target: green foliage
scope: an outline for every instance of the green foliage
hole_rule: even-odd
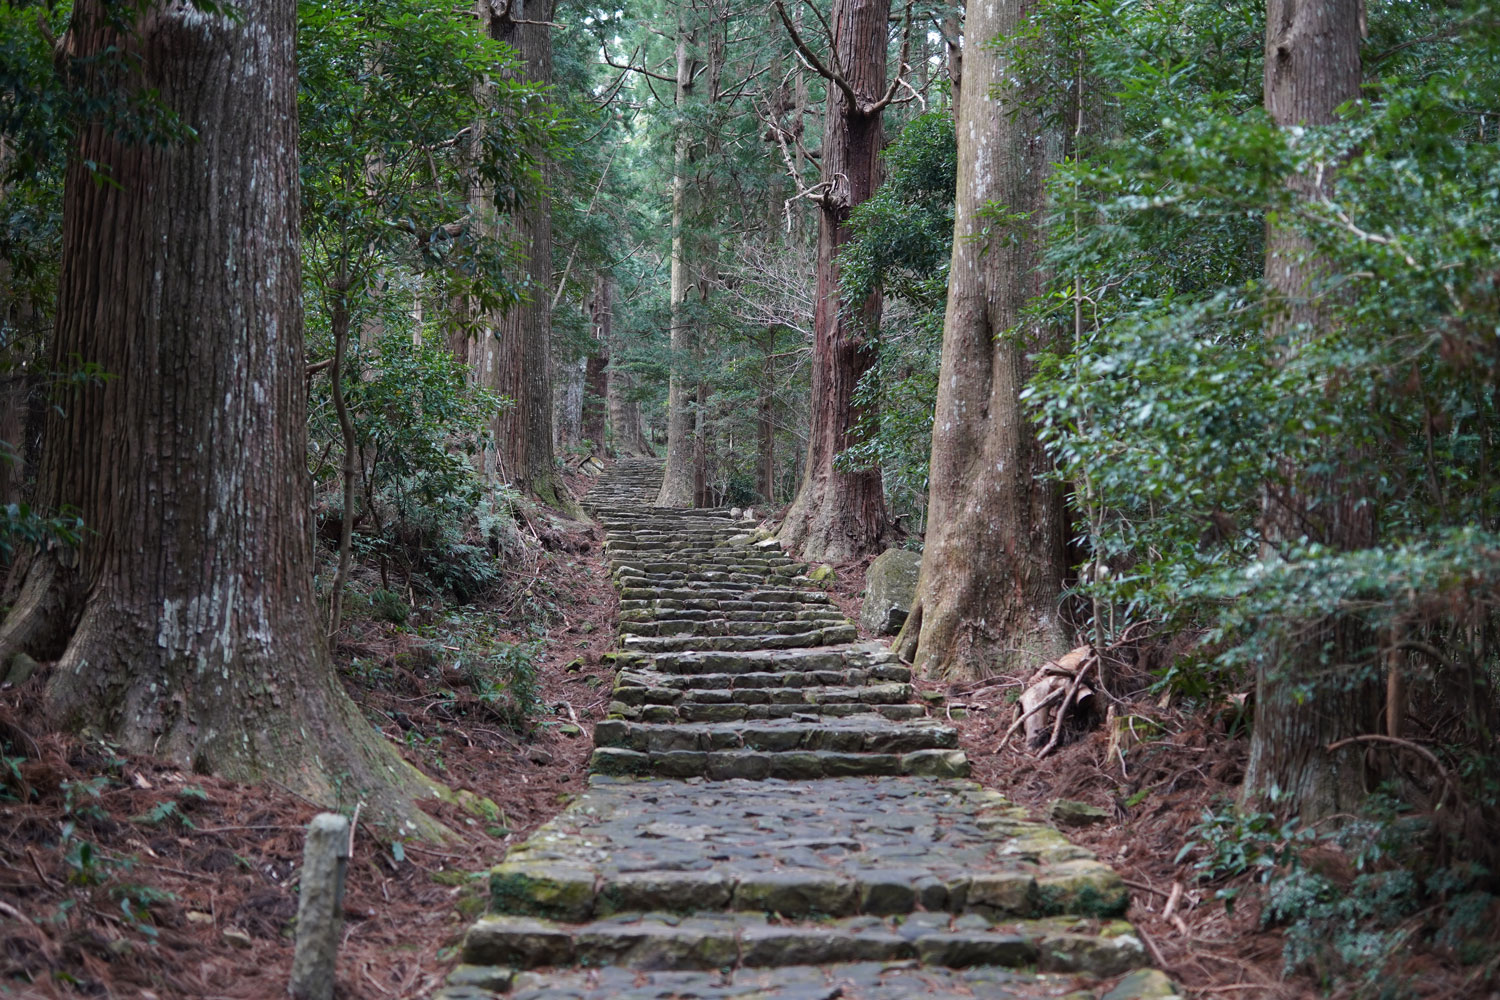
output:
[[[174,821],[185,829],[195,829],[194,824],[186,811],[192,800],[203,800],[207,798],[206,793],[194,786],[185,786],[177,791],[175,798],[162,800],[142,814],[130,818],[131,822],[152,826],[159,826],[169,821]]]
[[[494,614],[459,610],[450,612],[436,625],[425,628],[422,633],[431,638],[449,661],[451,667],[465,677],[467,684],[487,710],[505,724],[521,729],[540,711],[539,668],[544,646],[540,640],[512,641],[499,634]]]
[[[382,588],[372,592],[369,596],[371,614],[376,620],[389,622],[398,625],[404,625],[408,620],[410,609],[406,601],[396,592]]]
[[[903,128],[883,154],[888,177],[874,195],[850,214],[852,237],[840,254],[841,290],[847,302],[857,302],[878,291],[885,295],[885,311],[876,339],[878,359],[856,388],[855,400],[860,409],[858,441],[839,456],[840,466],[849,469],[879,466],[892,507],[899,514],[922,516],[925,510],[932,413],[935,406],[948,269],[952,247],[957,151],[951,107],[945,106],[916,117]]]
[[[343,0],[299,5],[299,102],[304,234],[308,242],[306,274],[318,294],[314,300],[331,313],[349,312],[357,323],[389,285],[391,267],[426,275],[432,304],[469,299],[481,310],[513,304],[521,293],[510,273],[511,249],[496,236],[494,211],[506,212],[541,194],[540,158],[554,142],[557,125],[540,88],[517,81],[514,53],[490,39],[476,20],[406,0]],[[490,194],[486,200],[469,198],[481,184]]]
[[[873,195],[852,211],[849,222],[853,234],[840,253],[840,287],[848,302],[858,302],[877,291],[906,300],[918,309],[942,311],[946,295],[946,274],[951,254],[957,169],[957,151],[952,110],[946,105],[909,121],[882,154],[887,177]]]
[[[1309,974],[1325,988],[1347,983],[1361,996],[1393,997],[1390,965],[1403,959],[1412,944],[1425,936],[1466,963],[1488,958],[1481,940],[1496,900],[1494,880],[1485,868],[1470,862],[1441,863],[1429,849],[1434,829],[1425,819],[1407,814],[1409,807],[1393,796],[1376,795],[1366,813],[1332,832],[1321,833],[1266,812],[1244,811],[1232,805],[1207,810],[1178,858],[1200,852],[1194,866],[1209,883],[1242,882],[1247,874],[1263,893],[1262,924],[1283,928],[1285,972]],[[1216,895],[1230,907],[1242,895],[1239,885],[1220,888]]]
[[[468,382],[466,365],[443,348],[414,342],[405,334],[391,333],[351,352],[343,385],[354,425],[359,474],[356,546],[365,557],[392,561],[404,572],[424,572],[440,587],[451,589],[461,603],[473,599],[499,580],[492,551],[465,542],[478,511],[488,512],[486,532],[498,532],[500,519],[490,504],[482,504],[484,488],[471,458],[489,442],[489,422],[502,403],[495,395]],[[341,440],[325,381],[313,384],[311,413],[316,477],[333,476]],[[397,596],[374,609],[394,622],[394,603],[406,604]],[[345,515],[336,506],[342,494],[329,494],[330,514]]]
[[[1083,588],[1118,609],[1117,628],[1147,617],[1201,632],[1217,653],[1199,662],[1241,678],[1275,645],[1318,616],[1355,619],[1369,635],[1391,626],[1434,628],[1446,646],[1490,601],[1461,611],[1458,594],[1494,595],[1498,481],[1492,472],[1497,298],[1490,231],[1500,222],[1500,151],[1474,115],[1500,103],[1500,51],[1491,8],[1384,8],[1371,14],[1372,32],[1394,43],[1423,25],[1452,21],[1456,45],[1405,47],[1376,62],[1365,97],[1331,127],[1277,130],[1258,107],[1263,27],[1258,10],[1179,0],[1166,4],[1111,6],[1062,0],[1044,5],[1027,40],[1056,29],[1067,59],[1046,45],[1024,45],[1023,71],[1073,82],[1081,59],[1087,111],[1115,127],[1085,131],[1076,157],[1056,169],[1048,244],[1053,286],[1036,311],[1074,331],[1066,350],[1043,356],[1028,397],[1083,523],[1094,563]],[[1302,233],[1328,268],[1312,290],[1328,317],[1318,330],[1293,329],[1278,343],[1265,336],[1269,316],[1282,308],[1262,282],[1264,218]],[[1377,547],[1352,553],[1320,545],[1317,537],[1269,539],[1261,529],[1264,498],[1321,484],[1330,492],[1307,498],[1313,519],[1326,519],[1345,496],[1333,483],[1360,483],[1376,522]],[[1285,181],[1296,172],[1319,170],[1335,177],[1329,199],[1299,202]]]

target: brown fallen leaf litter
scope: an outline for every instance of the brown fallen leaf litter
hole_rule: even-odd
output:
[[[253,787],[183,772],[163,762],[116,753],[105,743],[27,729],[37,691],[35,683],[0,693],[0,738],[18,754],[0,765],[0,997],[267,998],[285,996],[303,831],[316,807],[273,783]],[[613,670],[601,657],[613,644],[617,607],[593,525],[531,526],[544,550],[485,611],[522,618],[516,590],[538,588],[553,607],[539,676],[543,715],[524,736],[485,714],[483,704],[454,677],[425,677],[412,635],[376,621],[352,622],[336,654],[341,666],[376,661],[387,667],[379,683],[360,683],[361,671],[344,673],[352,696],[413,763],[450,786],[491,798],[503,815],[487,822],[440,803],[433,811],[462,836],[441,848],[409,843],[395,849],[358,825],[348,879],[338,981],[339,1000],[424,997],[443,981],[465,925],[484,907],[484,870],[585,786],[589,726],[602,717]],[[1106,809],[1108,821],[1067,831],[1122,873],[1133,891],[1130,915],[1157,961],[1193,997],[1299,1000],[1325,995],[1304,979],[1282,977],[1282,936],[1261,926],[1255,905],[1242,905],[1231,915],[1179,854],[1206,805],[1233,795],[1243,770],[1246,740],[1230,738],[1211,720],[1156,709],[1170,734],[1132,752],[1123,770],[1103,731],[1068,733],[1057,751],[1041,759],[1015,739],[997,754],[1022,683],[994,679],[981,683],[917,686],[944,699],[933,713],[950,715],[979,780],[1043,815],[1052,799],[1074,799]],[[1413,954],[1407,973],[1422,973],[1415,998],[1492,999],[1488,986],[1476,994],[1462,970]],[[840,565],[830,596],[857,622],[864,564]],[[455,688],[455,698],[433,698],[437,685]],[[531,638],[518,620],[511,639]]]

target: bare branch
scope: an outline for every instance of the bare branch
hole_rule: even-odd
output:
[[[601,30],[600,34],[600,47],[601,55],[605,63],[613,68],[636,73],[653,79],[676,84],[676,76],[668,76],[637,66],[631,65],[628,59],[626,64],[615,63],[610,57],[607,44]],[[629,58],[633,59],[639,52],[639,45]]]
[[[826,67],[816,54],[806,43],[789,17],[781,0],[774,0],[774,4],[780,18],[798,52],[809,68],[837,86],[844,94],[852,107],[859,107],[859,99],[841,72],[838,73],[836,48],[831,45],[830,56],[835,66],[834,70]],[[831,29],[828,29],[830,43],[833,39]],[[821,12],[817,15],[822,20]],[[823,22],[827,30],[827,22]]]
[[[912,0],[908,0],[904,19],[903,42],[896,72],[884,95],[872,105],[859,108],[863,114],[871,116],[877,114],[892,103],[900,87],[904,83],[903,74],[911,68],[908,63],[912,34],[913,21],[912,14]]]

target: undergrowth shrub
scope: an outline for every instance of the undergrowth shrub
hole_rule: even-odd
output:
[[[1413,985],[1399,971],[1415,945],[1425,944],[1457,961],[1495,974],[1500,958],[1493,932],[1500,909],[1500,883],[1491,870],[1456,853],[1451,830],[1387,792],[1372,797],[1365,815],[1345,818],[1338,828],[1322,831],[1278,818],[1274,812],[1246,810],[1230,803],[1206,810],[1179,858],[1198,853],[1194,866],[1203,882],[1220,886],[1215,895],[1231,909],[1248,895],[1260,906],[1260,925],[1282,929],[1284,972],[1306,974],[1327,990],[1341,984],[1370,1000],[1392,1000],[1409,995]]]

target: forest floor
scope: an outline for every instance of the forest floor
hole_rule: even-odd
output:
[[[618,607],[593,525],[552,518],[529,526],[540,546],[535,559],[495,601],[402,624],[357,617],[344,632],[336,654],[349,691],[371,719],[414,763],[450,786],[488,797],[500,811],[485,820],[442,806],[436,811],[461,837],[440,849],[416,843],[390,844],[359,825],[348,875],[338,989],[339,1000],[422,998],[443,980],[465,927],[484,908],[485,870],[584,787],[590,726],[603,715],[614,671],[602,657],[613,645]],[[186,773],[160,761],[120,753],[106,742],[30,731],[21,723],[38,692],[31,685],[0,691],[0,741],[15,749],[0,762],[0,997],[269,998],[285,995],[303,830],[317,808],[274,783],[252,787]],[[1105,809],[1107,820],[1066,832],[1119,870],[1132,888],[1132,918],[1157,963],[1195,997],[1301,1000],[1322,995],[1307,978],[1284,978],[1280,931],[1262,929],[1253,899],[1230,913],[1180,852],[1204,811],[1234,794],[1247,744],[1216,730],[1210,719],[1175,715],[1165,737],[1131,751],[1126,772],[1107,758],[1106,734],[1090,732],[1042,761],[1014,744],[997,755],[1019,683],[982,685],[919,685],[958,729],[976,778],[1043,816],[1054,798],[1079,800]],[[541,709],[523,735],[505,724],[442,652],[462,648],[463,622],[482,622],[487,642],[543,640],[537,675]],[[1399,997],[1491,997],[1464,989],[1462,972],[1414,954],[1409,963],[1424,985]],[[864,567],[840,566],[831,596],[857,622]]]
[[[602,535],[592,524],[538,516],[527,528],[541,544],[494,600],[465,608],[416,611],[405,625],[355,615],[344,628],[335,655],[348,690],[367,715],[412,762],[451,788],[470,790],[493,801],[499,814],[485,820],[437,803],[433,811],[461,836],[440,848],[409,842],[394,846],[360,823],[346,882],[344,938],[339,957],[339,1000],[422,997],[442,982],[466,925],[483,909],[486,869],[584,787],[590,725],[602,717],[614,670],[600,656],[613,646],[618,601],[601,558]],[[0,745],[18,748],[0,759],[0,996],[137,998],[144,1000],[281,997],[289,978],[304,828],[318,808],[272,782],[254,787],[184,772],[172,764],[120,752],[106,742],[32,731],[24,724],[39,693],[34,682],[0,692]],[[536,666],[541,708],[523,735],[492,710],[448,653],[464,647],[466,622],[488,643],[543,641]]]

